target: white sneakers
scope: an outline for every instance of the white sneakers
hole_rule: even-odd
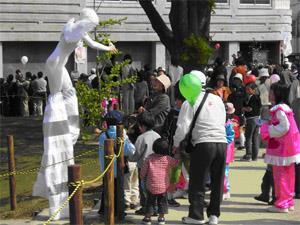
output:
[[[183,217],[182,219],[182,223],[187,224],[204,224],[207,222],[204,220],[197,220],[190,217]]]
[[[288,213],[289,211],[289,209],[287,208],[278,208],[274,206],[270,207],[266,210],[270,212],[281,213]]]
[[[211,225],[217,225],[218,223],[218,217],[214,215],[212,215],[209,217],[209,221],[208,224]]]
[[[288,210],[291,211],[295,211],[295,210],[294,206],[291,206],[291,208],[290,206]]]
[[[182,220],[183,223],[186,224],[206,224],[206,221],[204,220],[198,220],[188,217],[183,217]],[[211,225],[217,225],[218,223],[218,217],[214,215],[211,215],[209,218],[208,224]]]

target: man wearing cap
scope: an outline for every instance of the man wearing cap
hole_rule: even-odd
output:
[[[224,105],[222,101],[218,96],[208,93],[207,98],[196,120],[195,126],[192,132],[192,143],[194,147],[190,155],[190,169],[189,192],[189,203],[190,203],[188,216],[182,218],[182,222],[186,224],[205,224],[204,213],[205,179],[210,171],[211,183],[211,188],[210,203],[207,209],[207,214],[209,218],[209,225],[218,224],[218,218],[220,215],[220,205],[222,200],[223,188],[223,181],[225,168],[226,150],[227,142],[225,130],[226,114]],[[179,151],[178,147],[189,131],[194,115],[205,95],[205,91],[201,91],[196,97],[195,103],[193,104],[187,100],[183,104],[178,118],[177,127],[174,138],[174,151]],[[196,85],[192,88],[197,88],[201,89],[201,85],[195,84],[183,84],[184,80],[180,85]],[[180,87],[180,91],[188,87],[187,86],[183,87]],[[185,94],[181,91],[185,98],[190,99]],[[202,81],[198,75],[193,73],[193,75],[198,76],[202,84]],[[182,79],[186,76],[192,75],[190,74],[186,74]],[[201,76],[203,79],[205,76]]]
[[[138,112],[141,113],[147,111],[151,112],[155,119],[155,126],[154,130],[159,133],[169,112],[171,108],[170,105],[170,101],[169,97],[166,93],[171,84],[171,82],[168,76],[164,74],[162,74],[154,79],[152,85],[152,87],[154,92],[146,101],[145,107],[141,106],[138,110]]]
[[[283,64],[283,70],[280,75],[281,77],[281,79],[284,83],[285,84],[289,86],[291,85],[291,81],[292,73],[289,69],[289,65],[287,64]]]
[[[263,68],[259,70],[259,76],[260,84],[258,85],[258,89],[260,96],[262,106],[261,111],[261,118],[265,120],[268,120],[270,116],[269,115],[269,108],[271,104],[269,100],[270,84],[270,82],[268,68]]]

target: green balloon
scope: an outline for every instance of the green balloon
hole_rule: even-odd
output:
[[[201,81],[196,75],[192,74],[188,73],[190,74],[185,74],[180,80],[179,85],[179,89],[181,93],[189,103],[193,106],[195,103],[199,94],[200,94],[202,90],[202,86]]]

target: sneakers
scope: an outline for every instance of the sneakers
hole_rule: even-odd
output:
[[[209,221],[208,224],[211,225],[217,225],[218,223],[218,217],[214,215],[212,215],[209,217]]]
[[[158,224],[160,225],[164,225],[165,223],[165,218],[163,217],[161,218],[160,216],[158,219]]]
[[[293,206],[292,206],[288,208],[288,211],[295,211],[295,207]]]
[[[289,209],[285,208],[278,208],[274,206],[270,207],[267,209],[267,211],[277,213],[288,213],[289,211]]]
[[[172,199],[168,200],[168,205],[172,207],[180,207],[180,203],[178,203],[175,199]]]
[[[230,192],[226,192],[228,193],[224,193],[223,196],[223,200],[227,200],[230,199],[231,195],[230,197]]]
[[[204,220],[200,220],[194,219],[190,217],[183,217],[182,219],[182,223],[187,224],[204,224],[207,222]]]
[[[239,160],[241,161],[245,161],[250,162],[251,160],[251,156],[247,155],[245,155]]]
[[[151,218],[146,218],[146,217],[142,220],[142,224],[149,225],[151,225]]]
[[[269,203],[269,199],[264,197],[261,195],[257,196],[255,196],[254,199],[261,202],[268,203]]]

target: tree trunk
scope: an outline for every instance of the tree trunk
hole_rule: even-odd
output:
[[[209,35],[211,12],[210,2],[213,0],[172,0],[169,16],[170,23],[172,30],[167,26],[153,4],[151,0],[139,0],[140,4],[146,13],[153,27],[162,42],[170,53],[171,57],[171,63],[175,65],[179,65],[183,66],[185,72],[189,72],[193,69],[203,70],[204,65],[200,65],[199,60],[195,59],[195,57],[191,57],[186,61],[183,57],[184,54],[195,54],[196,50],[191,52],[190,50],[195,50],[187,47],[184,41],[193,34],[200,38],[201,36],[204,40],[209,41]],[[200,53],[198,57],[202,57]]]

